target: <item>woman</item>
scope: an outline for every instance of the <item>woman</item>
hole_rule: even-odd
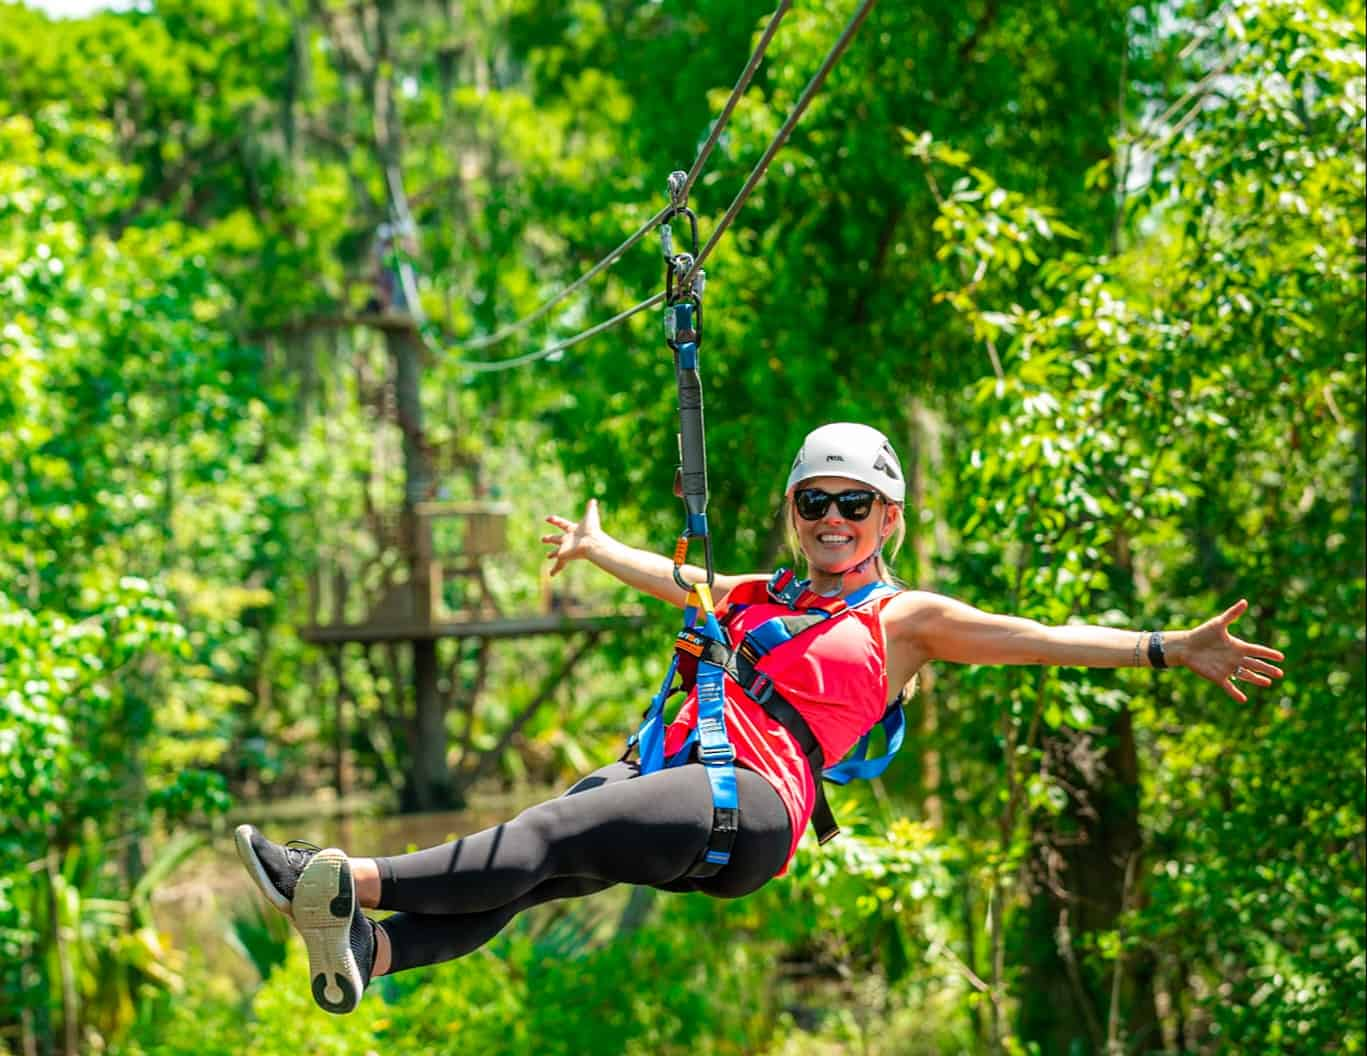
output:
[[[818,800],[818,766],[837,762],[876,722],[925,662],[932,660],[987,664],[1046,664],[1096,667],[1185,666],[1244,702],[1238,681],[1266,687],[1280,675],[1281,652],[1231,637],[1227,628],[1248,607],[1244,600],[1194,629],[1166,634],[1089,626],[1050,627],[1019,617],[996,615],[924,590],[876,590],[888,577],[882,554],[890,542],[893,555],[903,536],[905,485],[896,454],[882,433],[863,425],[834,422],[808,434],[788,476],[784,500],[790,535],[807,563],[811,582],[775,598],[763,575],[716,576],[714,594],[734,645],[791,608],[827,604],[827,619],[755,660],[746,675],[727,678],[724,717],[735,755],[741,817],[728,863],[712,876],[695,875],[713,827],[712,792],[704,767],[685,751],[697,713],[692,693],[666,734],[665,752],[680,764],[642,776],[637,765],[619,761],[585,778],[559,798],[530,808],[511,821],[446,845],[390,858],[351,858],[337,850],[275,845],[247,824],[237,830],[238,853],[268,900],[294,919],[307,945],[314,998],[328,1012],[350,1012],[372,977],[466,955],[489,940],[521,910],[554,899],[586,895],[622,882],[736,898],[783,874]],[[573,560],[587,561],[643,592],[680,607],[686,602],[668,558],[629,547],[604,532],[592,500],[580,522],[549,516],[552,576]],[[780,696],[801,718],[784,722],[769,705]],[[361,908],[394,910],[381,924],[370,921]],[[803,750],[794,721],[816,745]],[[842,611],[825,599],[850,599]]]

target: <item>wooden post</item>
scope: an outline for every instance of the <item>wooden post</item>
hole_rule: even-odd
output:
[[[348,692],[345,679],[343,644],[338,644],[329,650],[335,673],[336,687],[336,704],[334,738],[335,785],[339,804],[344,803],[350,792],[346,757],[347,737],[347,706]]]
[[[417,506],[427,498],[432,489],[432,469],[423,426],[420,379],[421,347],[414,329],[394,327],[385,330],[387,344],[396,366],[396,412],[402,434],[405,470],[403,532],[410,573],[409,585],[415,621],[428,628],[432,623],[430,522],[417,514]],[[417,742],[412,788],[414,804],[418,810],[437,810],[450,806],[451,784],[446,759],[445,703],[438,691],[438,667],[435,638],[427,637],[412,641]]]

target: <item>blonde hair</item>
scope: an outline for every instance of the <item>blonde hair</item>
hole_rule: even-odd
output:
[[[878,579],[900,588],[905,588],[905,584],[892,575],[887,564],[895,559],[905,539],[906,527],[905,508],[903,504],[893,502],[879,491],[878,496],[889,507],[896,507],[899,511],[893,531],[884,541],[874,559]],[[786,542],[796,561],[801,562],[805,573],[807,562],[806,554],[801,547],[795,519],[796,515],[793,495],[790,491],[785,497],[783,516]]]

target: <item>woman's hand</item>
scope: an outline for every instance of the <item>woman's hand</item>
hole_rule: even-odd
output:
[[[1282,670],[1267,661],[1284,662],[1284,655],[1276,649],[1235,638],[1228,631],[1229,626],[1247,610],[1248,602],[1242,599],[1220,615],[1183,634],[1176,659],[1195,673],[1220,686],[1236,701],[1246,702],[1247,697],[1234,683],[1242,682],[1265,687],[1284,675]]]
[[[569,561],[588,557],[590,548],[604,537],[600,524],[596,500],[590,498],[582,520],[576,523],[555,515],[546,516],[546,521],[561,531],[542,536],[541,541],[555,548],[547,554],[547,559],[554,562],[549,574],[554,577]]]

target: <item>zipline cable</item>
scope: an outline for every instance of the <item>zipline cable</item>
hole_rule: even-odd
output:
[[[736,217],[801,118],[878,0],[863,0],[825,57],[782,125],[686,273],[678,278],[677,288],[688,289],[700,268]],[[521,366],[544,359],[610,328],[641,311],[661,303],[666,295],[657,295],[588,330],[539,351],[500,361],[462,363],[461,367],[471,373],[488,373]],[[791,0],[782,0],[756,50],[756,56],[761,55],[772,37],[771,31],[790,5]],[[732,94],[735,100],[742,93],[754,71],[748,65]],[[672,203],[653,218],[650,223],[656,223],[675,209]],[[693,169],[700,171],[706,155],[701,151]],[[648,224],[628,241],[633,244],[650,228]],[[723,123],[720,117],[711,140],[719,137]],[[734,107],[731,99],[723,112],[727,118]],[[683,185],[689,186],[696,174],[692,172]],[[757,68],[758,60],[752,55],[752,64]],[[705,143],[704,150],[710,153],[711,146]]]
[[[658,225],[672,209],[668,205],[654,215],[625,241],[601,260],[577,280],[550,297],[529,315],[505,326],[491,334],[450,345],[449,351],[478,350],[499,343],[543,317],[556,305],[580,289],[592,279],[614,263],[626,252]],[[476,364],[468,363],[462,365],[472,369],[482,369]]]
[[[794,107],[707,241],[697,255],[691,268],[677,281],[680,288],[688,289],[694,276],[715,247],[765,173],[773,158],[786,142],[792,131],[823,84],[830,71],[840,58],[878,0],[864,0],[845,28],[802,93]]]
[[[657,306],[663,302],[666,296],[663,291],[652,297],[581,333],[541,350],[505,360],[484,362],[462,362],[459,367],[471,373],[490,373],[522,366],[549,357],[610,328],[640,312]]]
[[[683,184],[680,197],[686,199],[690,189],[700,175],[712,150],[718,141],[740,99],[748,87],[779,24],[791,6],[792,0],[781,0],[770,19],[754,51],[698,154]]]
[[[576,281],[551,296],[527,316],[500,328],[492,334],[448,345],[448,351],[477,351],[499,343],[541,319],[556,305],[577,291],[616,261],[662,221],[672,210],[672,206],[666,206],[647,221],[623,243],[607,255]],[[780,0],[752,54],[713,125],[683,184],[681,197],[686,199],[689,190],[700,176],[707,161],[739,101],[753,78],[782,19],[791,7],[792,0]],[[489,372],[504,368],[496,362],[463,362],[463,367],[473,372]],[[505,362],[517,365],[547,356],[562,349],[558,347],[528,357],[522,356]],[[643,306],[616,317],[619,322]]]

